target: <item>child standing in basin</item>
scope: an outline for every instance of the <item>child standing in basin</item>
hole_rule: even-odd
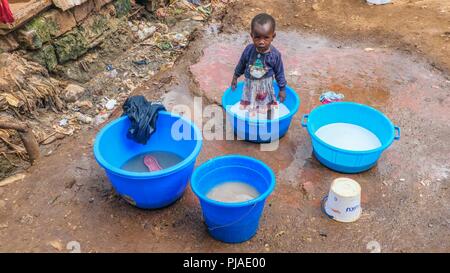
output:
[[[283,64],[280,52],[271,44],[276,35],[275,30],[275,21],[273,17],[265,13],[261,13],[253,18],[251,24],[251,35],[253,43],[246,47],[235,69],[231,85],[233,92],[236,88],[238,79],[241,75],[245,75],[244,88],[240,103],[240,110],[249,110],[250,116],[254,116],[258,113],[267,113],[267,118],[270,119],[272,115],[272,108],[278,105],[274,90],[273,81],[274,77],[277,82],[280,89],[279,94],[279,98],[280,102],[284,102],[286,95],[285,91],[286,83]]]

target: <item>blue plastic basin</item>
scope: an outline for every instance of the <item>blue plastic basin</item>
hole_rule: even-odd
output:
[[[266,198],[270,195],[275,186],[275,177],[273,172],[267,165],[260,161],[250,157],[238,155],[227,155],[211,159],[203,164],[195,170],[191,180],[191,187],[194,193],[199,199],[203,213],[203,217],[207,225],[209,234],[214,238],[221,241],[229,243],[237,243],[247,241],[256,234]],[[245,202],[233,203],[228,203],[220,202],[207,198],[207,193],[215,186],[221,183],[230,181],[247,183],[254,187],[262,194],[256,198]]]
[[[235,91],[232,91],[230,87],[226,90],[222,98],[222,105],[226,111],[229,123],[233,126],[234,133],[241,139],[252,142],[261,143],[271,142],[277,140],[285,135],[289,128],[293,115],[298,111],[300,104],[300,99],[293,89],[288,86],[286,88],[286,98],[284,103],[291,112],[287,115],[277,119],[267,120],[260,120],[256,121],[249,118],[241,117],[229,110],[235,104],[241,100],[244,83],[239,82]],[[279,88],[274,80],[274,87],[276,95],[278,96]]]
[[[202,143],[200,131],[192,122],[182,117],[160,110],[156,124],[156,129],[145,146],[127,138],[127,131],[130,125],[128,117],[121,117],[109,123],[97,134],[94,146],[94,154],[99,165],[105,169],[106,174],[117,193],[130,203],[140,208],[153,209],[167,206],[179,199],[183,194],[194,167],[196,159],[201,149]],[[120,168],[128,160],[136,155],[152,151],[164,151],[174,153],[183,158],[181,162],[169,168],[152,172],[135,172],[125,171]],[[177,131],[183,133],[183,127],[190,132],[184,134],[185,138],[180,140],[178,135],[172,136],[172,124],[177,124],[176,128],[182,128]]]
[[[303,115],[301,125],[306,128],[311,138],[314,156],[323,164],[333,170],[344,173],[358,173],[368,170],[374,166],[384,150],[388,148],[394,140],[400,140],[400,128],[396,126],[381,112],[371,107],[361,104],[350,102],[336,102],[328,104],[322,105],[316,108],[308,115]],[[353,151],[341,149],[328,144],[323,141],[316,136],[315,132],[321,127],[333,123],[348,123],[360,126],[374,133],[380,140],[382,146],[376,149],[365,151]]]

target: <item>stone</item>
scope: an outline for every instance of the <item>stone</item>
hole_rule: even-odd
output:
[[[85,88],[82,87],[78,85],[73,84],[69,84],[65,89],[64,94],[64,100],[67,102],[74,102],[78,100],[79,98],[83,96],[85,92]]]
[[[4,52],[10,52],[16,50],[19,46],[19,45],[17,41],[12,34],[7,34],[9,35],[1,36],[0,37],[0,54]]]
[[[85,101],[80,101],[75,104],[79,109],[80,107],[80,110],[84,112],[84,111],[88,111],[89,110],[94,108],[92,107],[94,107],[92,102],[87,100],[83,100]]]
[[[101,8],[107,4],[113,1],[111,0],[96,0],[92,1],[94,2],[95,9],[96,11],[100,11]]]
[[[76,21],[74,15],[69,11],[62,11],[58,9],[52,9],[42,15],[48,25],[53,26],[49,30],[51,37],[54,38],[58,37],[67,32],[73,29],[76,25]]]
[[[39,50],[31,53],[31,57],[32,59],[48,69],[50,71],[55,71],[56,68],[58,64],[57,56],[56,55],[55,48],[50,44],[44,46]]]
[[[62,64],[70,60],[75,60],[79,57],[86,53],[89,47],[89,43],[81,32],[77,30],[68,33],[63,36],[54,42],[54,46],[56,51],[56,54],[58,59],[58,63]]]
[[[52,0],[53,4],[57,7],[65,11],[86,2],[87,1],[92,1],[90,0]]]
[[[92,117],[85,115],[79,112],[77,112],[76,111],[75,116],[79,122],[80,121],[81,123],[90,124],[94,121],[93,120]]]
[[[121,17],[127,14],[128,14],[131,9],[131,4],[130,0],[117,0],[113,3],[116,11],[116,15],[117,17]]]
[[[31,49],[37,49],[41,48],[44,43],[48,42],[51,38],[50,29],[52,28],[56,28],[56,25],[47,25],[47,23],[43,17],[41,16],[35,18],[25,25],[22,29],[18,31],[18,39],[21,44],[25,47]]]
[[[88,1],[86,2],[73,8],[72,11],[75,19],[78,24],[79,24],[93,11],[95,6],[94,1]]]
[[[28,3],[24,3],[19,1],[10,1],[10,7],[14,17],[14,22],[10,24],[6,24],[0,23],[0,35],[7,34],[7,33],[20,27],[26,22],[35,17],[42,11],[46,9],[52,5],[52,0],[41,0],[37,1],[29,1]]]
[[[307,199],[311,200],[314,194],[314,186],[312,182],[308,181],[301,184],[301,188],[303,193],[306,197]]]
[[[60,36],[69,31],[76,26],[76,22],[74,17],[71,12],[63,12],[56,9],[52,9],[33,19],[28,23],[24,27],[18,31],[18,39],[21,44],[27,48],[32,49],[38,49],[42,47],[45,43],[49,42],[52,38],[56,38]]]
[[[87,18],[80,27],[79,26],[80,31],[85,38],[91,48],[93,43],[94,44],[99,44],[94,42],[101,36],[105,36],[106,32],[109,30],[109,26],[111,22],[110,17],[109,15],[103,14],[96,14]]]

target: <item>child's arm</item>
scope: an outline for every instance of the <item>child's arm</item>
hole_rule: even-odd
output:
[[[280,54],[277,59],[277,61],[274,67],[275,78],[280,89],[279,94],[279,98],[280,102],[284,102],[285,98],[286,98],[286,94],[285,90],[287,82],[286,84],[286,81],[284,71],[284,67],[281,56]]]
[[[236,88],[237,84],[237,79],[242,75],[245,73],[246,65],[248,61],[248,51],[249,47],[247,46],[243,52],[237,65],[235,69],[231,85],[233,92]]]

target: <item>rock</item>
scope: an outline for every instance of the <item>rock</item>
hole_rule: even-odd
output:
[[[312,5],[312,9],[315,11],[321,10],[320,9],[320,5],[317,3],[316,3]]]
[[[1,36],[0,37],[0,53],[6,52],[10,52],[17,49],[19,46],[18,42],[17,41],[12,34],[7,34],[9,35]]]
[[[84,111],[88,111],[89,110],[94,108],[92,107],[94,107],[92,102],[87,100],[83,100],[85,101],[78,101],[74,104],[79,108],[84,112]]]
[[[65,11],[81,4],[87,1],[91,1],[89,0],[52,0],[53,4],[57,7]]]
[[[58,9],[52,9],[42,15],[48,27],[50,34],[52,38],[58,37],[67,32],[73,29],[76,25],[76,21],[73,15],[69,10],[65,12]]]
[[[77,119],[79,121],[86,124],[91,124],[93,121],[93,119],[89,116],[83,114],[79,112],[77,112],[76,111],[75,116]]]
[[[80,27],[80,31],[86,40],[90,48],[98,44],[106,37],[111,26],[115,26],[109,14],[97,14],[90,16],[84,21]],[[98,39],[101,38],[103,39]]]
[[[70,60],[75,60],[82,55],[87,52],[89,46],[88,42],[84,36],[77,30],[68,33],[63,36],[57,40],[56,40],[54,44],[58,61],[61,64],[66,62]]]
[[[95,2],[90,0],[78,6],[75,6],[72,10],[73,14],[77,24],[79,24],[94,10],[95,6]]]
[[[301,188],[304,195],[306,195],[307,198],[310,199],[313,197],[314,193],[314,186],[312,182],[308,181],[303,183],[302,182]]]
[[[30,49],[37,49],[42,47],[42,45],[48,42],[52,39],[60,36],[69,31],[76,26],[76,22],[71,12],[64,12],[57,9],[52,9],[33,19],[25,25],[22,29],[18,31],[17,37],[20,43],[24,46]]]
[[[56,55],[55,48],[50,44],[43,46],[40,50],[31,52],[31,59],[35,61],[45,67],[50,71],[54,71],[56,68],[58,64],[57,56]]]
[[[112,1],[113,0],[96,0],[92,1],[94,2],[95,9],[96,11],[100,11],[101,8]]]
[[[25,214],[27,215],[22,216],[20,220],[20,223],[23,224],[27,224],[29,225],[33,223],[34,219],[35,218],[31,215],[29,214]]]
[[[4,200],[0,200],[0,211],[2,211],[6,206],[6,202]]]
[[[144,26],[143,29],[138,31],[137,34],[140,41],[144,40],[150,37],[155,33],[156,29],[155,25],[150,27]]]
[[[3,195],[4,191],[4,189],[0,188],[0,197]]]
[[[82,87],[74,84],[69,84],[65,89],[64,96],[64,100],[67,102],[73,102],[77,101],[80,97],[84,95],[85,91],[85,88]]]

